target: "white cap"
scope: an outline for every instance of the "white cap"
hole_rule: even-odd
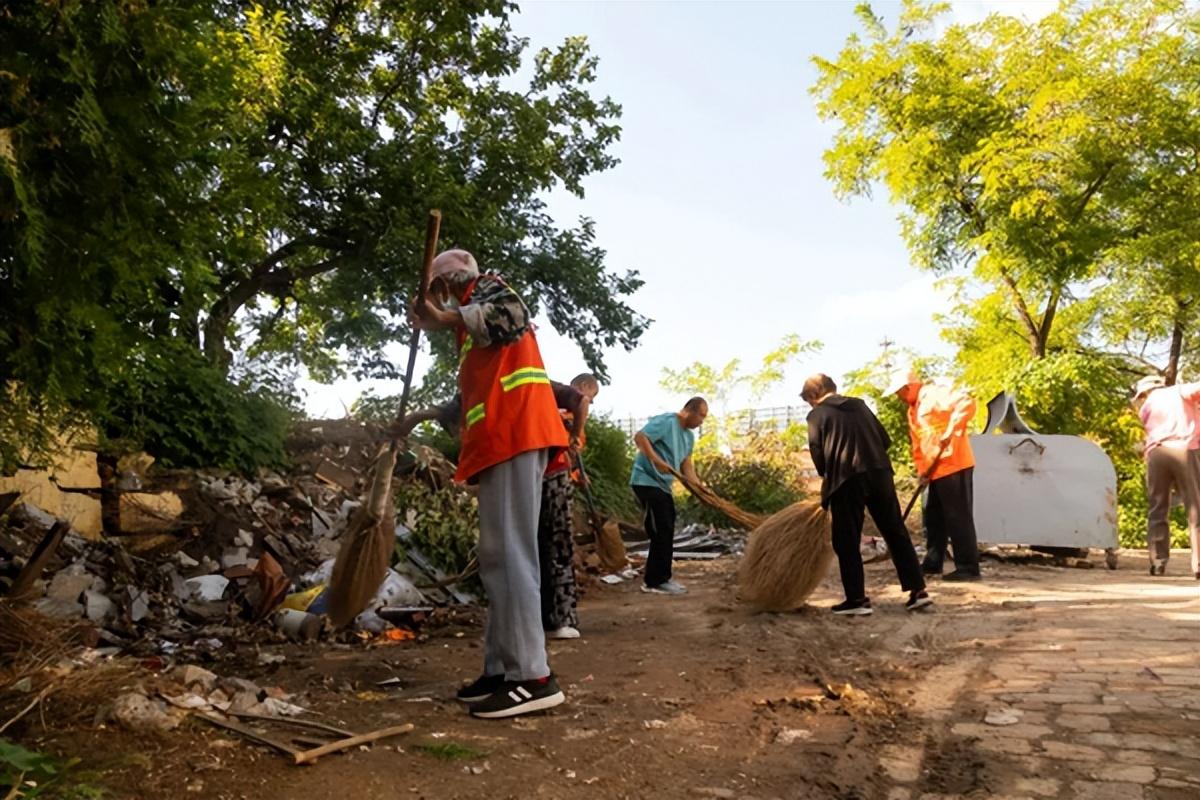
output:
[[[474,258],[467,250],[453,249],[440,253],[433,261],[431,272],[431,280],[455,273],[464,272],[474,276],[479,274],[478,266]]]
[[[1157,375],[1151,375],[1142,378],[1134,385],[1134,399],[1139,398],[1148,393],[1154,390],[1165,386],[1165,379]]]
[[[910,366],[906,366],[895,371],[890,378],[886,388],[883,393],[884,397],[894,395],[906,386],[913,383],[920,383],[921,380],[917,372]]]

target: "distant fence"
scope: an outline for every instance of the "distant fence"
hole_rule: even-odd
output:
[[[736,429],[743,431],[766,430],[782,431],[793,424],[804,422],[811,407],[807,404],[796,406],[778,406],[736,411],[723,415],[735,421]],[[651,417],[628,417],[614,420],[613,423],[631,437],[644,426]]]

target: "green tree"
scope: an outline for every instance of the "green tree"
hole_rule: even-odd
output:
[[[1197,185],[1200,97],[1194,77],[1200,67],[1200,11],[1181,0],[1067,2],[1035,24],[996,14],[974,25],[934,25],[949,6],[909,1],[890,32],[865,3],[858,8],[865,35],[851,37],[835,60],[816,58],[820,78],[813,90],[821,115],[839,126],[827,155],[828,175],[840,197],[865,195],[881,184],[901,210],[903,233],[916,265],[959,278],[962,303],[943,317],[946,337],[957,346],[956,369],[981,399],[999,390],[1015,390],[1026,418],[1044,431],[1089,436],[1106,448],[1119,469],[1123,536],[1139,528],[1141,463],[1134,450],[1138,425],[1127,409],[1127,387],[1138,375],[1157,371],[1173,381],[1195,360],[1200,289],[1200,201]]]
[[[416,280],[425,213],[435,205],[444,211],[443,243],[471,248],[484,267],[499,270],[560,330],[576,340],[593,370],[603,375],[603,349],[634,346],[648,322],[623,300],[641,285],[635,273],[609,271],[589,219],[567,228],[552,220],[541,198],[557,186],[582,195],[585,176],[612,167],[620,107],[590,91],[598,65],[581,36],[535,53],[510,28],[515,6],[502,0],[394,3],[371,0],[278,0],[251,4],[103,1],[30,4],[0,20],[0,385],[19,384],[40,414],[76,409],[121,436],[123,420],[116,414],[129,363],[153,363],[182,343],[240,386],[283,385],[302,368],[319,379],[398,375],[384,348],[408,337],[404,308]]]
[[[819,351],[823,344],[816,340],[803,340],[796,334],[788,334],[779,345],[764,356],[756,370],[747,370],[741,358],[736,358],[719,367],[697,361],[679,370],[664,367],[660,384],[666,390],[684,397],[703,396],[709,403],[712,414],[697,444],[698,450],[703,451],[723,446],[732,447],[744,433],[744,420],[730,416],[729,402],[741,390],[751,402],[757,402],[785,378],[785,368],[801,356]]]
[[[1195,272],[1195,128],[1200,96],[1189,77],[1197,66],[1198,14],[1183,2],[1069,2],[1035,24],[996,14],[973,26],[951,25],[935,37],[934,23],[948,6],[906,2],[895,29],[889,32],[866,3],[858,7],[866,37],[852,36],[836,60],[815,59],[820,76],[814,88],[820,115],[839,124],[834,144],[826,153],[827,174],[840,196],[864,195],[880,183],[902,209],[903,232],[917,266],[943,272],[965,272],[1004,295],[1010,316],[1034,358],[1047,355],[1058,314],[1096,279],[1118,277],[1106,264],[1131,265],[1154,272],[1169,259]],[[1175,288],[1165,280],[1156,282],[1165,297]]]

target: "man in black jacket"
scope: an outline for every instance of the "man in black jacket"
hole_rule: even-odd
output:
[[[861,399],[838,395],[836,385],[826,374],[816,374],[805,381],[801,397],[814,407],[807,417],[810,451],[816,470],[823,479],[820,503],[832,513],[832,544],[838,559],[846,601],[833,607],[833,613],[841,615],[869,615],[873,611],[865,590],[865,579],[860,547],[865,509],[869,511],[886,543],[903,589],[909,593],[906,609],[913,611],[931,604],[916,553],[903,521],[888,453],[890,439],[880,422]]]

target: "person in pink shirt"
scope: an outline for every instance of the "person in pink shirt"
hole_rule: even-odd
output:
[[[1193,574],[1200,580],[1200,383],[1166,385],[1160,376],[1147,376],[1135,385],[1133,402],[1145,430],[1144,457],[1146,461],[1149,508],[1147,533],[1151,575],[1163,575],[1170,553],[1169,515],[1172,489],[1182,498],[1187,513],[1191,544],[1191,566]]]

